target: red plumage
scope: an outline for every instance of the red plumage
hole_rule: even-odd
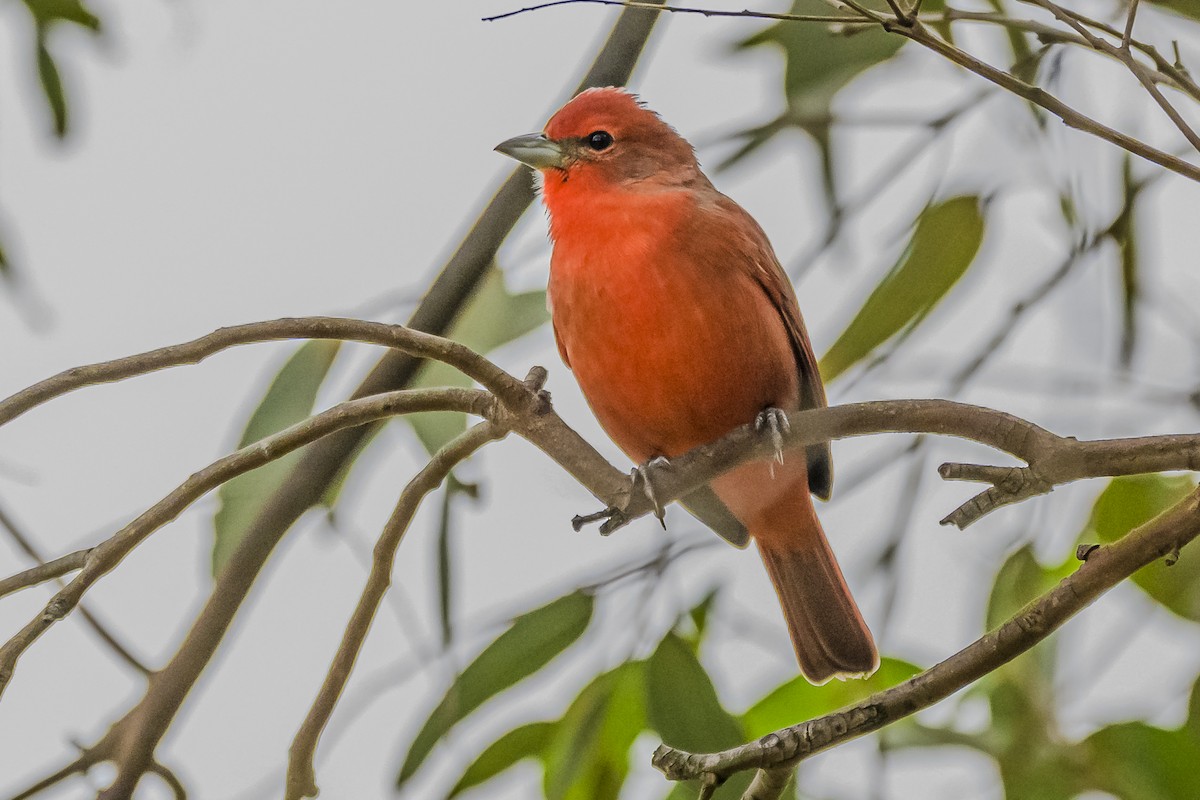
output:
[[[633,460],[643,463],[657,456],[674,457],[752,421],[770,406],[786,411],[825,405],[825,395],[793,290],[760,226],[740,206],[716,190],[702,173],[689,143],[623,89],[605,88],[582,92],[552,117],[541,136],[511,140],[498,148],[540,168],[553,245],[549,286],[554,330],[559,349],[604,429]],[[837,675],[867,675],[879,665],[871,634],[854,603],[815,514],[810,491],[827,498],[832,475],[827,444],[775,464],[769,461],[750,462],[712,481],[714,494],[754,538],[778,595],[802,671],[816,683]]]

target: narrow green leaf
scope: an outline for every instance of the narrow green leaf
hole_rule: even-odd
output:
[[[854,318],[820,361],[820,370],[827,383],[858,362],[890,338],[917,325],[950,290],[969,268],[982,242],[985,223],[975,196],[960,196],[928,207],[921,215],[905,253],[874,290]]]
[[[537,722],[523,725],[508,732],[491,745],[468,767],[447,796],[447,800],[455,797],[468,789],[486,782],[524,759],[540,756],[554,737],[557,727],[556,722]]]
[[[549,319],[546,303],[546,294],[543,290],[514,294],[507,291],[501,270],[493,266],[447,336],[480,353],[486,353],[539,327]],[[466,415],[455,412],[428,412],[406,415],[405,419],[409,422],[428,451],[432,453],[466,429]],[[429,362],[420,369],[412,384],[413,388],[444,386],[468,386],[471,381],[455,369],[439,362]]]
[[[66,135],[68,122],[68,113],[61,78],[57,66],[46,45],[44,28],[39,27],[36,44],[38,73],[44,96],[52,114],[55,134],[60,138]]]
[[[410,747],[397,778],[397,787],[403,786],[419,768],[438,741],[456,724],[485,702],[543,667],[578,639],[589,623],[594,603],[592,596],[577,591],[518,617],[510,628],[485,649],[455,680],[445,696],[426,721]]]
[[[36,21],[39,25],[47,25],[59,20],[70,22],[97,33],[101,26],[100,19],[80,0],[25,0],[26,5]]]
[[[1080,536],[1080,543],[1109,543],[1117,540],[1181,500],[1196,487],[1195,479],[1186,475],[1147,474],[1114,478],[1097,499],[1088,522]],[[1181,549],[1178,561],[1169,567],[1165,561],[1157,561],[1137,571],[1133,577],[1133,582],[1155,600],[1181,617],[1200,622],[1200,548],[1192,546]]]
[[[340,342],[328,340],[313,340],[301,345],[282,367],[250,418],[238,446],[243,447],[275,433],[310,416],[313,410],[317,393],[339,350]],[[214,517],[213,576],[217,574],[253,525],[265,502],[286,479],[301,456],[301,450],[293,452],[228,482],[217,491],[220,505]]]
[[[802,721],[825,715],[843,707],[859,702],[874,693],[892,687],[920,672],[920,668],[912,664],[892,658],[883,658],[879,669],[869,678],[861,680],[834,681],[821,686],[814,686],[801,676],[792,679],[778,687],[748,709],[741,717],[742,726],[749,737],[759,737]]]
[[[696,753],[717,752],[744,742],[746,738],[740,722],[722,707],[710,678],[690,646],[674,633],[668,633],[647,663],[646,702],[648,722],[666,744]],[[748,772],[734,776],[717,791],[716,798],[739,798],[753,777]]]
[[[544,797],[548,800],[617,800],[629,772],[629,751],[637,737],[646,727],[645,696],[645,662],[633,661],[599,676],[580,692],[559,723],[555,740],[545,751]]]

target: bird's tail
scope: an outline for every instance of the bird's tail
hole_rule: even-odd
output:
[[[809,495],[805,491],[799,498],[804,510],[778,522],[787,526],[783,531],[776,525],[770,525],[770,530],[752,531],[764,564],[778,596],[801,671],[812,683],[821,684],[834,677],[866,677],[879,667],[879,657],[871,634],[851,594],[818,520]],[[795,513],[797,504],[789,503]]]

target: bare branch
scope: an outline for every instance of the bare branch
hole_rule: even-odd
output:
[[[297,800],[318,795],[313,757],[318,742],[347,683],[376,613],[390,584],[396,552],[420,504],[427,494],[438,487],[454,467],[484,445],[506,435],[507,431],[490,422],[482,422],[442,447],[404,489],[375,547],[371,570],[358,604],[345,629],[341,643],[322,685],[290,748],[284,800]]]
[[[0,648],[0,694],[10,680],[18,659],[48,628],[75,608],[86,591],[101,577],[116,567],[130,551],[156,530],[172,520],[199,497],[235,476],[263,465],[315,440],[347,427],[365,424],[399,414],[433,410],[454,410],[481,415],[492,400],[488,394],[477,390],[444,389],[401,391],[345,402],[222,458],[190,477],[172,492],[111,537],[91,550],[79,574],[52,598],[43,611]]]
[[[829,0],[858,13],[858,18],[773,14],[746,10],[735,12],[676,6],[659,7],[630,0],[556,0],[556,2],[537,5],[486,19],[498,19],[555,5],[591,3],[653,9],[662,12],[699,14],[708,17],[747,17],[799,22],[818,22],[851,25],[858,23],[877,24],[888,32],[903,36],[1053,114],[1069,127],[1091,134],[1155,164],[1195,181],[1200,181],[1200,166],[1134,138],[1082,113],[1048,92],[981,60],[930,32],[924,23],[932,23],[967,19],[1004,25],[1006,21],[998,16],[979,17],[953,12],[921,18],[898,18],[878,13],[853,0]],[[1162,57],[1151,47],[1138,44],[1136,48],[1150,55],[1161,73],[1174,84],[1200,99],[1200,90],[1185,72]],[[1187,136],[1186,125],[1156,89],[1149,92]],[[1152,86],[1158,78],[1144,72],[1139,78],[1148,80]],[[1022,0],[1048,8],[1048,0]],[[1114,53],[1093,43],[1094,48],[1109,55]],[[1095,34],[1080,33],[1090,44]]]
[[[661,745],[651,760],[670,780],[724,779],[739,771],[755,768],[771,770],[789,768],[807,758],[850,739],[869,733],[933,705],[1034,646],[1112,587],[1142,567],[1175,552],[1200,535],[1200,488],[1182,501],[1117,542],[1095,549],[1075,572],[996,629],[939,664],[902,683],[834,713],[777,731],[750,743],[716,754],[694,754]]]
[[[455,367],[501,398],[510,400],[524,396],[525,390],[519,381],[470,349],[454,341],[402,326],[360,320],[328,317],[301,317],[251,323],[224,328],[190,341],[123,358],[69,369],[25,389],[0,402],[0,425],[4,425],[37,406],[82,387],[118,381],[175,366],[196,364],[231,347],[248,344],[301,338],[312,339],[334,339],[380,345],[422,358],[434,359]]]
[[[82,568],[91,552],[91,547],[71,553],[29,569],[5,579],[0,579],[0,597],[60,577],[65,574]]]
[[[78,610],[80,616],[86,624],[118,658],[143,676],[149,676],[151,669],[134,655],[128,647],[118,639],[116,635],[100,622],[87,606],[81,604]],[[47,563],[30,537],[26,534],[4,508],[0,506],[0,525],[26,554],[40,565]],[[66,585],[59,577],[54,580],[60,588]]]
[[[790,431],[784,438],[788,448],[848,437],[880,433],[930,433],[974,440],[1025,460],[1027,467],[1001,468],[980,467],[967,478],[970,467],[959,465],[945,467],[951,480],[1003,478],[1003,485],[994,485],[942,521],[964,527],[997,507],[1046,492],[1058,485],[1086,478],[1175,470],[1200,470],[1200,434],[1156,436],[1129,439],[1082,441],[1058,435],[1018,417],[990,409],[944,400],[897,400],[850,404],[790,413]],[[727,470],[750,459],[771,457],[773,444],[747,424],[715,442],[697,448],[671,462],[670,468],[649,467],[659,501],[665,503],[678,499]],[[625,504],[610,503],[601,533],[609,533],[654,509],[642,492],[631,492],[626,478]]]

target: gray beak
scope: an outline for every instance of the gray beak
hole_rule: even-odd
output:
[[[507,140],[496,146],[495,150],[535,169],[561,168],[565,162],[565,154],[560,144],[550,140],[540,133],[518,136]]]

